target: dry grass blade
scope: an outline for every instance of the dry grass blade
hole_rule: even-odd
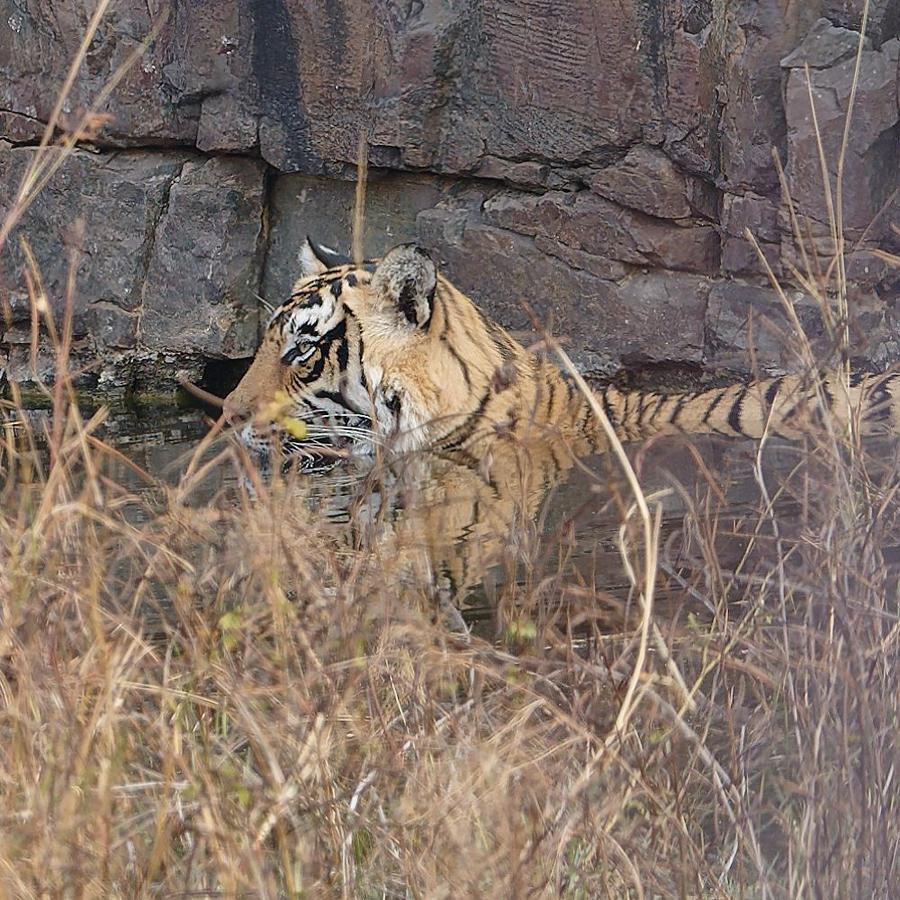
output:
[[[568,373],[587,400],[595,417],[600,423],[610,444],[613,453],[626,477],[640,515],[643,539],[643,564],[642,581],[638,578],[630,566],[627,550],[621,532],[620,542],[624,562],[628,568],[630,580],[638,592],[642,613],[639,652],[616,722],[616,729],[623,734],[633,713],[638,683],[643,673],[652,621],[654,588],[656,578],[660,515],[660,507],[656,508],[652,515],[639,482],[622,444],[598,400],[574,365],[566,352],[556,344],[553,348]],[[686,701],[691,704],[690,698],[686,696]]]
[[[365,203],[368,174],[368,139],[365,131],[361,130],[359,135],[357,155],[357,175],[354,202],[352,226],[352,250],[351,257],[357,266],[361,266],[364,260]]]
[[[61,112],[70,93],[94,36],[110,4],[110,0],[100,0],[82,39],[41,140],[40,147],[43,152],[37,154],[23,177],[15,202],[0,222],[0,249],[4,245],[13,229],[34,199],[46,186],[82,140],[93,131],[101,117],[99,111],[107,102],[124,77],[141,58],[160,32],[168,17],[168,10],[164,9],[153,24],[148,34],[135,48],[98,93],[90,107],[84,113],[75,128],[59,147],[53,146],[52,141]]]

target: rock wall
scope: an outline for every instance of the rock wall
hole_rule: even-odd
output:
[[[655,362],[749,369],[748,324],[752,318],[756,363],[773,371],[794,365],[780,303],[744,230],[749,228],[825,354],[831,345],[812,301],[801,292],[791,267],[826,265],[846,110],[850,103],[863,0],[569,0],[191,0],[113,0],[81,66],[60,123],[69,129],[165,14],[157,35],[101,106],[110,122],[59,168],[0,252],[0,348],[14,377],[33,378],[23,236],[39,261],[48,298],[59,309],[75,265],[75,335],[86,386],[109,394],[170,387],[177,373],[199,378],[207,361],[252,355],[266,302],[278,303],[295,275],[297,244],[307,232],[332,245],[348,248],[359,134],[368,136],[370,166],[365,246],[373,255],[402,240],[416,239],[432,249],[453,279],[512,329],[527,329],[534,314],[563,336],[584,370],[598,374]],[[848,243],[855,353],[880,366],[900,356],[894,305],[899,275],[871,251],[900,249],[897,228],[900,185],[900,1],[872,0],[843,169],[842,224]],[[93,3],[56,0],[0,0],[0,213],[12,204],[92,12]],[[795,245],[771,149],[778,151],[807,255]],[[832,198],[824,192],[821,140]]]

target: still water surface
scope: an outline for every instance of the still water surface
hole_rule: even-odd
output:
[[[456,493],[448,500],[447,490],[424,490],[415,504],[399,500],[399,492],[373,486],[372,475],[339,467],[326,473],[301,476],[309,480],[306,503],[317,507],[339,529],[387,504],[396,507],[387,514],[411,519],[414,504],[420,518],[406,533],[442,532],[449,547],[439,550],[437,568],[452,573],[463,595],[456,600],[469,623],[488,630],[499,597],[511,578],[530,585],[552,582],[556,591],[562,584],[608,598],[611,609],[625,610],[635,599],[620,554],[619,533],[623,509],[631,502],[620,472],[611,458],[586,458],[540,492],[543,499],[528,513],[529,521],[506,522],[485,512],[476,499],[464,496],[468,482],[453,481]],[[756,469],[756,442],[673,437],[628,449],[647,497],[662,507],[659,603],[689,601],[701,562],[700,549],[684,536],[697,533],[701,518],[707,533],[714,529],[716,551],[723,569],[748,564],[742,557],[750,532],[765,536],[770,527],[758,516],[762,497]],[[170,484],[177,484],[208,425],[199,412],[187,411],[167,416],[122,416],[110,418],[103,436],[148,473]],[[770,496],[776,494],[801,457],[802,447],[775,442],[765,449],[760,470]],[[513,547],[516,564],[492,565],[481,572],[460,574],[460,566],[470,569],[474,543],[481,549],[495,544],[508,552]],[[232,467],[217,467],[194,497],[196,503],[234,489],[239,477]],[[779,515],[791,515],[801,501],[794,489],[779,499]],[[123,466],[118,476],[137,492],[145,489],[140,479]],[[466,507],[463,513],[448,515],[446,510],[452,502]],[[422,511],[430,503],[442,508]],[[417,479],[434,477],[418,471]],[[458,521],[477,516],[480,522]]]

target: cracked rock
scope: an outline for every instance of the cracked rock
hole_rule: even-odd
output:
[[[847,236],[854,239],[862,237],[865,231],[868,241],[876,241],[887,232],[896,207],[876,219],[885,204],[890,204],[900,184],[900,109],[898,105],[898,63],[900,59],[900,40],[895,39],[884,44],[879,51],[863,50],[852,123],[847,133],[847,146],[843,147],[846,117],[853,85],[855,60],[852,56],[827,67],[811,70],[808,84],[805,69],[789,69],[785,97],[788,157],[787,176],[792,194],[812,236],[828,235],[830,217],[828,194],[823,184],[819,145],[819,135],[829,175],[829,189],[836,202],[838,165],[844,153],[842,211]],[[814,122],[810,101],[810,91],[815,109]]]
[[[593,373],[613,372],[626,360],[698,362],[702,357],[704,337],[703,322],[709,280],[699,276],[681,273],[634,273],[617,280],[570,266],[560,259],[545,256],[529,238],[483,223],[477,213],[470,213],[464,224],[461,210],[434,209],[422,212],[418,218],[419,235],[454,282],[500,321],[527,334],[532,333],[535,320],[562,337],[576,364]]]
[[[162,351],[230,357],[251,355],[255,349],[260,305],[257,298],[264,185],[264,167],[261,162],[225,157],[187,162],[169,190],[168,203],[158,224],[143,293],[140,345]]]
[[[140,295],[145,274],[147,246],[168,189],[184,160],[184,155],[124,152],[104,156],[77,150],[70,155],[31,204],[0,252],[0,263],[13,306],[28,314],[27,293],[24,276],[25,256],[20,239],[28,240],[38,264],[47,298],[58,316],[62,312],[71,262],[77,267],[73,301],[76,335],[88,332],[86,313],[95,303],[104,303],[131,312],[140,304]],[[36,148],[0,148],[0,220],[10,211],[23,175],[39,154]]]
[[[631,150],[622,160],[603,169],[591,180],[591,189],[596,193],[619,204],[658,218],[669,219],[682,219],[690,217],[696,212],[711,218],[716,214],[715,190],[700,179],[683,174],[667,156],[654,148],[638,147]]]
[[[588,192],[547,192],[539,196],[502,193],[488,201],[485,207],[485,219],[488,223],[531,236],[547,238],[595,256],[636,266],[658,266],[676,270],[715,272],[719,264],[719,236],[709,224],[690,221],[675,223],[626,208]]]
[[[856,55],[860,40],[859,32],[833,25],[829,19],[823,18],[818,20],[798,47],[781,60],[781,67],[786,69],[803,68],[806,64],[811,68],[828,68]],[[864,50],[871,50],[871,40],[867,36],[863,41]]]

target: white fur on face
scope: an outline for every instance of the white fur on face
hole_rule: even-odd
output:
[[[282,333],[286,343],[292,339],[297,340],[303,338],[314,340],[326,334],[340,322],[344,315],[330,291],[326,288],[310,298],[308,304],[300,306],[293,310],[283,326]]]

